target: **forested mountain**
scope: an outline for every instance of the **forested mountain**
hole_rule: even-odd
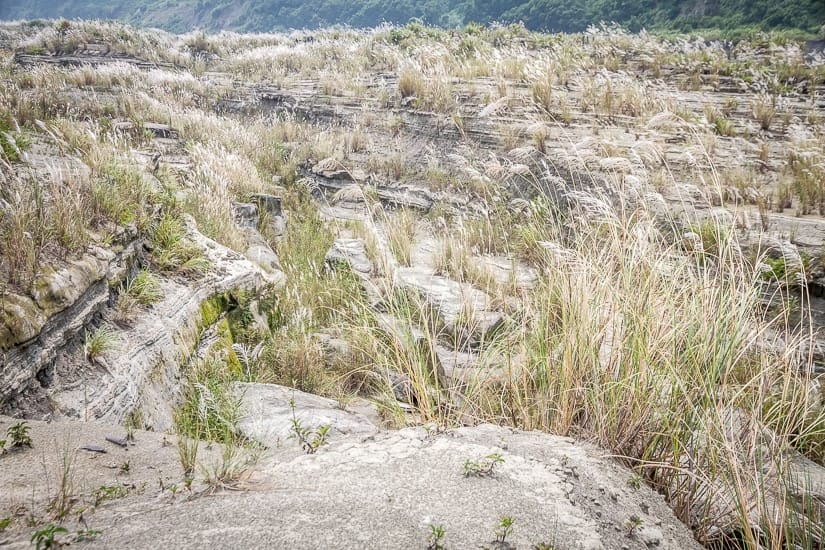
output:
[[[819,34],[825,21],[825,0],[468,0],[246,0],[238,2],[223,0],[113,0],[104,3],[97,0],[3,0],[0,4],[0,19],[75,18],[112,18],[143,26],[152,26],[178,32],[198,28],[209,30],[263,31],[318,27],[341,24],[357,27],[373,27],[383,22],[402,23],[417,18],[428,24],[449,27],[461,26],[470,22],[522,22],[531,30],[577,32],[601,21],[617,22],[634,31],[643,29],[686,31],[701,29],[795,30],[810,34]]]

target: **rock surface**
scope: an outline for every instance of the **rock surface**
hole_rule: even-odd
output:
[[[357,276],[363,279],[368,280],[373,271],[373,266],[368,256],[365,243],[362,239],[337,238],[326,255],[325,261],[329,266],[333,268],[337,265],[344,265],[349,266],[353,273]]]
[[[341,435],[354,434],[369,435],[377,432],[378,428],[374,421],[362,414],[349,411],[333,400],[274,384],[246,383],[236,382],[232,387],[241,401],[241,416],[237,426],[244,435],[269,447],[281,444],[289,439],[293,433],[293,410],[290,402],[294,401],[295,417],[304,427],[313,430],[325,425],[330,425],[330,435]]]
[[[141,242],[134,241],[113,250],[96,249],[58,270],[45,269],[33,286],[33,298],[7,293],[0,308],[4,318],[0,325],[0,348],[4,352],[0,358],[0,404],[14,401],[20,393],[43,384],[49,378],[57,355],[107,304],[110,298],[110,288],[122,280],[141,252]]]
[[[162,279],[163,299],[139,316],[131,326],[119,333],[119,352],[107,358],[106,368],[79,367],[67,360],[64,367],[56,366],[54,389],[48,394],[55,411],[65,416],[114,422],[121,422],[127,414],[136,409],[140,411],[144,425],[159,430],[167,429],[172,423],[172,407],[180,389],[180,364],[195,348],[198,326],[202,321],[202,304],[209,298],[233,290],[258,290],[266,279],[261,269],[239,254],[201,235],[190,220],[187,235],[202,251],[212,266],[202,277],[192,280]]]
[[[395,275],[395,283],[401,288],[409,289],[418,293],[425,302],[434,309],[450,333],[460,340],[455,344],[472,345],[489,336],[504,321],[501,313],[492,310],[492,301],[488,295],[466,283],[460,283],[442,276],[434,275],[430,270],[414,267],[409,268],[397,268]]]
[[[445,432],[435,429],[413,428],[367,436],[334,436],[314,455],[301,454],[292,442],[266,452],[245,484],[246,491],[218,491],[203,499],[196,481],[193,493],[160,491],[154,467],[161,468],[166,488],[180,469],[175,463],[177,449],[158,434],[136,432],[136,445],[127,450],[104,442],[111,430],[100,424],[34,422],[32,434],[36,446],[1,458],[0,483],[12,489],[0,495],[0,517],[23,501],[44,506],[44,500],[30,498],[33,486],[37,495],[48,495],[46,479],[27,461],[57,433],[72,433],[71,450],[90,442],[104,446],[108,454],[100,455],[82,452],[76,456],[78,487],[98,487],[123,481],[139,489],[85,511],[84,522],[101,533],[83,547],[94,548],[287,548],[302,549],[425,548],[431,525],[441,525],[446,532],[443,542],[447,548],[476,548],[493,543],[495,529],[503,516],[513,517],[513,529],[506,541],[518,549],[545,543],[557,548],[698,550],[689,530],[675,519],[660,495],[644,487],[636,489],[627,484],[632,472],[603,457],[599,449],[568,438],[485,425]],[[29,548],[31,531],[21,519],[0,535],[0,544],[10,548]],[[486,477],[464,476],[466,460],[480,460],[494,452],[504,460]],[[129,460],[128,473],[107,467]],[[69,515],[63,522],[72,531],[75,515]],[[0,417],[3,431],[13,420]],[[204,461],[214,460],[203,450]]]

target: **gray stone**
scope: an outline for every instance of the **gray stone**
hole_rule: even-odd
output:
[[[394,282],[398,287],[413,290],[435,311],[449,332],[458,339],[456,344],[472,346],[489,337],[503,322],[502,313],[492,310],[492,301],[488,295],[466,283],[459,283],[448,278],[432,274],[431,270],[414,267],[401,267],[396,270]]]
[[[330,434],[334,436],[348,434],[370,435],[378,431],[378,427],[364,415],[345,410],[336,401],[282,386],[271,384],[247,383],[235,382],[232,388],[241,400],[241,417],[237,426],[244,435],[267,446],[275,446],[288,440],[293,434],[293,412],[290,402],[294,400],[296,417],[305,428],[314,429],[327,425],[331,425]]]
[[[88,548],[267,548],[360,550],[366,548],[425,548],[431,525],[442,525],[446,532],[444,543],[449,548],[477,548],[490,544],[494,529],[504,515],[512,517],[514,529],[506,541],[516,548],[531,548],[544,542],[562,548],[643,550],[647,540],[663,550],[700,550],[688,528],[677,520],[659,495],[645,486],[635,489],[626,484],[632,472],[606,457],[604,450],[572,439],[536,432],[520,432],[488,424],[444,432],[436,429],[413,428],[370,435],[333,436],[315,455],[302,454],[291,444],[270,448],[244,479],[248,491],[212,491],[210,498],[194,498],[158,488],[158,477],[167,488],[180,473],[175,444],[165,444],[161,434],[136,432],[137,445],[129,450],[111,447],[108,462],[130,461],[129,481],[142,489],[87,510],[83,519],[101,533],[83,545]],[[16,453],[2,459],[0,504],[30,502],[33,492],[44,507],[48,493],[41,468],[31,468],[31,453]],[[74,423],[67,425],[35,423],[32,432],[36,445],[67,431],[84,440],[95,441],[106,432],[92,424]],[[111,484],[112,470],[99,460],[77,460],[76,475],[92,488]],[[502,461],[488,478],[465,477],[463,465],[468,460],[476,460],[493,453],[501,454]],[[12,548],[30,548],[31,529],[22,524],[4,532],[3,539]],[[216,444],[212,451],[203,446],[198,458],[209,466],[221,452]],[[642,523],[637,536],[628,538],[626,525],[632,516]],[[74,513],[61,523],[71,532],[81,528]],[[60,453],[45,453],[50,468],[59,468]],[[0,418],[0,429],[11,422]],[[201,490],[197,479],[192,490]]]
[[[362,239],[337,238],[326,255],[325,262],[330,268],[334,269],[336,265],[342,265],[349,266],[353,273],[363,279],[369,279],[373,271],[373,266],[368,256],[365,243]]]
[[[147,122],[143,124],[143,129],[153,134],[155,137],[169,139],[178,139],[178,132],[170,126],[165,124]]]
[[[204,254],[210,263],[210,269],[199,278],[191,280],[161,279],[163,299],[138,314],[129,327],[118,331],[121,352],[107,357],[108,369],[79,369],[67,356],[64,367],[58,366],[54,382],[49,390],[49,400],[58,415],[120,423],[136,406],[141,411],[144,425],[163,431],[172,425],[172,407],[179,396],[181,380],[180,363],[195,349],[198,336],[197,327],[201,320],[201,305],[208,299],[216,295],[237,290],[257,291],[262,288],[266,279],[262,269],[239,254],[198,233],[194,220],[186,218],[187,236]],[[72,315],[69,326],[83,318]],[[108,300],[109,293],[107,285],[104,300]]]
[[[801,255],[797,246],[787,240],[769,236],[762,233],[755,233],[746,236],[740,239],[740,244],[745,248],[749,248],[758,255],[765,254],[768,258],[777,259],[783,259],[788,270],[801,270],[803,267],[803,261]]]
[[[341,162],[333,158],[328,158],[322,160],[312,167],[312,173],[326,179],[348,181],[356,181],[356,180],[352,171],[347,169]]]
[[[270,194],[255,193],[255,194],[250,195],[250,201],[258,205],[259,208],[274,216],[282,216],[282,202],[281,198]]]
[[[33,284],[33,298],[6,293],[0,306],[0,348],[3,352],[0,356],[0,403],[13,401],[18,395],[51,383],[56,359],[62,351],[106,306],[110,298],[110,287],[119,284],[142,251],[141,241],[134,241],[116,251],[92,248],[91,252],[57,270],[44,269]],[[130,239],[125,233],[123,239]]]
[[[256,204],[248,203],[244,203],[232,202],[232,208],[236,223],[239,227],[257,229],[259,218],[258,207]]]
[[[693,184],[675,184],[662,191],[662,195],[667,201],[690,205],[696,208],[707,208],[711,205],[706,192]]]
[[[248,227],[244,231],[247,242],[247,249],[244,254],[248,259],[259,267],[263,272],[265,279],[269,282],[276,285],[283,284],[285,279],[280,264],[278,256],[272,249],[266,240],[256,229]]]

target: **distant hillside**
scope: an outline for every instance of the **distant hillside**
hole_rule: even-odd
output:
[[[697,29],[742,30],[791,30],[817,35],[825,22],[825,1],[821,0],[466,0],[245,0],[238,2],[223,0],[112,0],[104,3],[97,0],[3,0],[0,4],[0,19],[75,18],[118,19],[136,25],[157,27],[177,32],[198,28],[208,30],[264,31],[319,27],[340,24],[356,27],[372,27],[384,22],[405,23],[414,18],[438,26],[455,27],[471,22],[522,22],[531,30],[577,32],[601,21],[615,21],[635,31],[643,28],[659,30],[688,31]]]

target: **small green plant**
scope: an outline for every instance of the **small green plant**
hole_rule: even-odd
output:
[[[514,519],[510,516],[505,516],[501,518],[501,519],[495,530],[496,538],[496,542],[500,545],[504,544],[508,536],[512,533],[513,527],[512,528]]]
[[[235,445],[231,435],[227,434],[222,446],[221,458],[210,466],[202,468],[205,481],[212,491],[224,488],[235,488],[245,477],[249,471],[249,467],[257,461],[257,457],[243,452],[243,449]]]
[[[124,497],[128,495],[128,488],[122,485],[116,485],[112,486],[102,486],[95,490],[92,494],[94,505],[96,507],[108,500],[112,500]]]
[[[432,524],[429,526],[430,530],[427,541],[428,545],[426,550],[446,550],[443,541],[446,534],[446,531],[442,525],[436,525]]]
[[[91,333],[87,331],[85,334],[84,347],[84,351],[86,356],[89,361],[94,361],[95,359],[116,348],[117,340],[117,332],[111,326],[105,325]]]
[[[6,451],[5,447],[7,443],[7,441],[6,439],[2,439],[1,441],[0,439],[0,455],[3,455]]]
[[[720,116],[714,120],[714,129],[716,134],[727,137],[734,137],[736,133],[734,125],[727,119],[722,116]]]
[[[777,100],[776,96],[761,95],[754,100],[753,107],[753,115],[755,120],[760,123],[760,128],[765,131],[769,130],[771,125],[777,114]]]
[[[492,476],[496,466],[504,462],[503,457],[498,453],[493,453],[477,460],[467,459],[463,465],[465,477],[483,477]]]
[[[13,516],[7,516],[9,517],[0,518],[0,533],[1,533],[7,529],[12,522],[13,520]]]
[[[32,447],[32,440],[29,434],[30,428],[24,420],[8,428],[7,433],[12,448]]]
[[[177,440],[178,454],[185,478],[189,479],[193,475],[196,466],[199,447],[199,443],[198,439],[188,437],[180,433]]]
[[[74,538],[72,542],[81,542],[93,540],[99,535],[101,534],[101,530],[89,529],[82,529],[84,530],[79,530],[75,533]]]
[[[152,240],[154,247],[152,254],[154,264],[162,271],[175,271],[185,274],[194,275],[201,274],[209,268],[210,264],[208,260],[197,246],[187,238],[185,225],[179,217],[173,214],[166,214],[152,229]]]
[[[163,298],[163,292],[157,277],[146,269],[142,269],[121,291],[143,306],[148,306],[158,302]]]
[[[331,428],[329,424],[321,426],[314,430],[310,428],[305,427],[297,417],[294,398],[292,398],[289,403],[292,413],[291,426],[292,424],[293,437],[297,439],[305,453],[310,454],[314,454],[319,448],[325,444],[328,433]]]
[[[628,531],[627,536],[631,537],[635,534],[636,529],[642,525],[642,520],[635,514],[630,516],[625,525]]]
[[[637,474],[633,474],[628,478],[627,482],[628,486],[635,490],[639,490],[642,485],[642,477]]]
[[[72,449],[70,441],[66,440],[62,453],[61,468],[59,472],[59,477],[55,495],[52,498],[48,507],[52,514],[54,519],[58,521],[67,516],[72,510],[77,501],[75,490],[75,466],[76,452]]]
[[[34,533],[30,541],[31,543],[35,545],[37,550],[55,548],[60,546],[60,542],[56,540],[56,535],[68,533],[67,529],[61,526],[56,526],[53,524],[49,524]]]

